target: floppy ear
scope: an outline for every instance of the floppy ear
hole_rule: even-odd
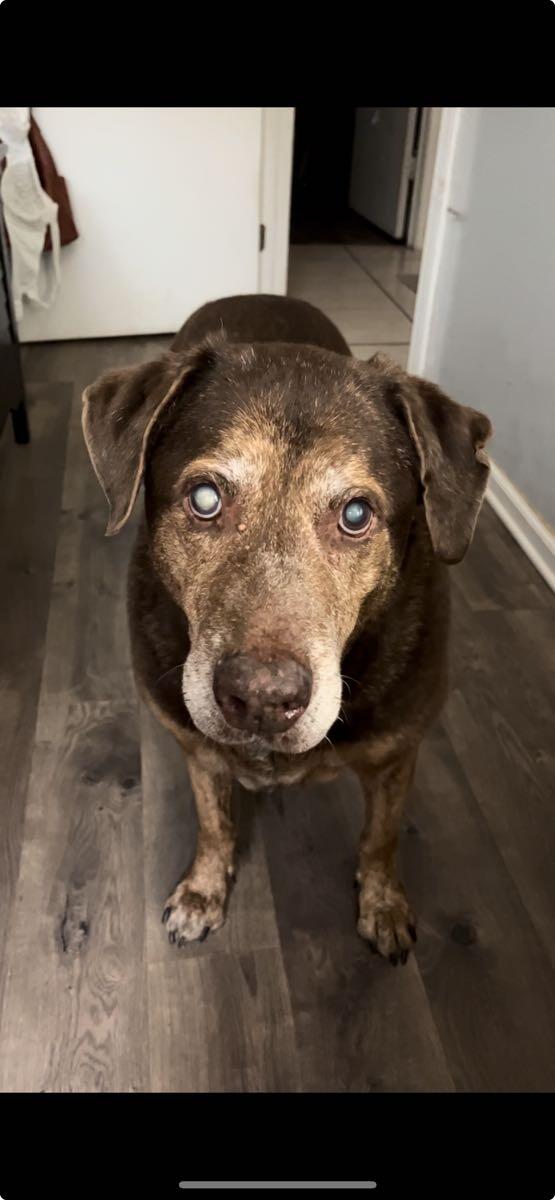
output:
[[[462,560],[471,542],[489,476],[489,461],[483,447],[493,431],[489,418],[474,409],[457,404],[449,398],[435,385],[405,373],[380,354],[369,361],[397,383],[396,396],[418,456],[426,517],[434,551],[446,563],[456,563]]]
[[[82,426],[87,449],[96,474],[111,507],[105,535],[110,536],[118,532],[129,518],[143,475],[149,438],[162,413],[201,367],[213,359],[212,346],[207,343],[185,356],[170,353],[159,360],[107,372],[85,390],[83,396]]]

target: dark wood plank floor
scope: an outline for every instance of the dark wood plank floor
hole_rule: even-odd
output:
[[[445,710],[422,750],[401,849],[403,875],[421,924],[416,955],[399,971],[371,955],[356,934],[352,879],[362,807],[357,785],[349,775],[338,784],[255,797],[237,791],[241,867],[226,927],[206,942],[179,952],[169,946],[160,922],[162,903],[194,851],[195,811],[179,748],[137,702],[131,677],[125,614],[125,569],[136,521],[116,539],[104,539],[105,503],[88,463],[80,431],[80,390],[107,366],[146,359],[167,346],[167,338],[57,344],[25,348],[33,440],[29,447],[14,447],[8,430],[0,446],[0,871],[0,1091],[552,1091],[555,1085],[555,837],[553,709],[555,598],[486,504],[468,560],[453,571],[452,686]]]

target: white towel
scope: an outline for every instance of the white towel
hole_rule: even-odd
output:
[[[12,272],[12,292],[15,314],[18,321],[22,318],[24,297],[44,307],[50,307],[56,295],[60,284],[58,206],[42,189],[28,137],[30,125],[30,108],[0,107],[0,139],[6,146],[6,165],[0,182],[0,194],[2,199],[4,219],[10,240]],[[45,255],[44,245],[47,228],[50,228],[52,251]]]

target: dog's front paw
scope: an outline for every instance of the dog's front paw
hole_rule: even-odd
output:
[[[417,939],[415,921],[402,886],[397,880],[369,873],[360,880],[358,933],[368,941],[372,950],[387,958],[394,965],[406,963],[412,945]]]
[[[185,878],[177,887],[168,900],[162,916],[171,943],[180,946],[195,940],[203,941],[208,935],[221,927],[225,919],[225,896],[220,893],[205,893]]]

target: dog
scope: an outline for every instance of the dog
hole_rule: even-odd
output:
[[[193,865],[169,897],[162,916],[171,942],[182,946],[221,927],[234,874],[235,837],[230,806],[233,779],[252,790],[336,776],[346,766],[358,775],[367,805],[357,868],[359,934],[394,965],[405,962],[416,938],[416,921],[394,866],[401,819],[422,736],[439,711],[446,693],[449,604],[447,564],[460,562],[472,540],[490,469],[484,446],[492,432],[489,418],[448,398],[437,386],[408,374],[379,353],[366,362],[354,359],[341,333],[321,311],[306,302],[276,296],[246,295],[208,303],[191,316],[159,360],[108,372],[84,391],[83,432],[92,464],[110,506],[107,535],[115,535],[128,519],[144,480],[144,512],[129,570],[128,606],[133,666],[140,694],[184,750],[198,815],[198,841]]]

